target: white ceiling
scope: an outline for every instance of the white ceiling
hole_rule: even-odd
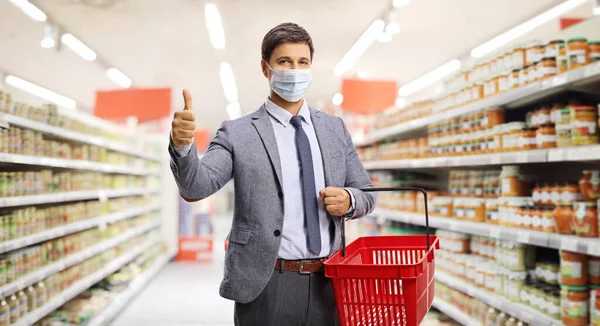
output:
[[[232,64],[237,81],[241,105],[244,113],[254,110],[263,102],[268,93],[268,84],[260,70],[260,44],[265,33],[276,24],[287,21],[297,22],[311,33],[316,49],[313,66],[313,82],[308,98],[313,105],[322,100],[329,100],[339,87],[341,79],[333,75],[333,68],[363,31],[390,6],[392,0],[215,0],[223,19],[227,44],[224,51],[214,50],[210,44],[204,23],[204,0],[38,0],[33,2],[46,12],[51,20],[78,37],[94,50],[105,63],[119,69],[132,79],[134,87],[173,87],[175,95],[173,102],[174,110],[183,106],[179,93],[182,88],[188,88],[193,95],[198,126],[215,129],[226,116],[226,102],[219,80],[219,63],[226,60]],[[562,1],[559,0],[505,0],[499,1],[465,0],[414,0],[400,11],[400,24],[403,30],[388,44],[375,43],[355,65],[355,70],[363,72],[370,78],[396,80],[402,85],[451,59],[464,56],[473,47]],[[75,99],[82,108],[92,110],[96,89],[116,89],[98,63],[85,61],[66,48],[58,52],[40,47],[43,23],[34,22],[5,0],[0,2],[0,70],[8,72]],[[92,3],[106,3],[97,6]]]

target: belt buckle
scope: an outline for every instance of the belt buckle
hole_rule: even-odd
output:
[[[309,263],[312,261],[306,260],[302,260],[301,262],[300,260],[300,264],[298,272],[300,274],[307,275],[305,274],[310,274],[313,272],[310,272],[304,271],[304,263]]]

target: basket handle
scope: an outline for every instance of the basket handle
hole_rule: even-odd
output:
[[[422,193],[424,198],[425,215],[426,227],[426,240],[427,250],[431,249],[430,248],[430,234],[428,213],[427,196],[427,192],[423,188],[411,187],[371,187],[367,188],[362,188],[358,190],[365,192],[382,192],[405,191],[418,191]],[[342,242],[342,256],[345,257],[346,255],[346,245],[345,226],[345,222],[346,218],[342,218],[341,232]]]

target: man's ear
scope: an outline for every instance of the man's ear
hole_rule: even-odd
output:
[[[269,79],[269,69],[265,60],[261,60],[261,68],[264,76],[268,79]]]

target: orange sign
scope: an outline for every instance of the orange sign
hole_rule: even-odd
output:
[[[344,110],[360,114],[370,114],[380,112],[394,105],[397,95],[397,85],[395,81],[383,81],[356,79],[344,79],[342,83],[342,89],[343,101],[341,106]]]
[[[176,261],[185,261],[208,262],[212,261],[213,257],[213,240],[212,236],[208,237],[179,237],[179,250],[176,256]]]
[[[171,88],[155,88],[151,89],[127,89],[107,91],[96,91],[96,100],[94,114],[99,117],[112,120],[126,118],[130,116],[136,116],[140,122],[156,120],[169,116],[171,113]]]

